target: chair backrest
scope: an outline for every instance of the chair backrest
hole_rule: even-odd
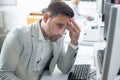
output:
[[[0,52],[1,54],[1,49],[5,38],[7,34],[0,34]]]

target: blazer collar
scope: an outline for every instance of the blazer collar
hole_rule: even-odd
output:
[[[39,26],[39,20],[35,22],[36,23],[31,24],[31,37],[33,37],[36,38],[34,37],[39,38],[39,30],[38,32]]]
[[[40,24],[41,20],[38,20],[38,21],[32,24],[31,27],[31,36],[34,37],[35,37],[42,41],[46,41],[41,30],[39,22]]]

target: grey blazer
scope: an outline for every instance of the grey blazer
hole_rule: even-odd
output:
[[[0,80],[36,80],[30,66],[31,59],[34,59],[36,54],[38,42],[38,28],[37,23],[39,22],[37,22],[33,24],[28,26],[24,26],[20,28],[17,28],[11,31],[7,36],[3,44],[2,51],[1,49],[0,62]],[[53,57],[50,63],[51,64],[46,66],[49,66],[49,69],[43,73],[51,74],[53,74],[52,73],[54,69],[56,64],[57,64],[58,68],[64,73],[68,73],[70,70],[75,61],[76,57],[77,50],[74,49],[70,46],[69,45],[67,51],[65,54],[63,39],[65,38],[61,37],[57,42],[52,42],[53,52]]]

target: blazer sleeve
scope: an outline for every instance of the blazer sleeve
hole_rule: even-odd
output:
[[[59,69],[64,73],[67,74],[71,69],[76,59],[76,54],[77,56],[78,49],[73,49],[69,44],[67,49],[66,53],[64,49],[65,49],[63,46],[59,57],[58,64],[57,64]],[[62,46],[64,44],[63,42]]]
[[[19,57],[21,50],[20,46],[21,46],[18,35],[17,36],[17,31],[13,31],[15,32],[10,32],[6,37],[5,41],[4,41],[0,56],[0,79],[3,80],[14,80],[12,79],[17,80],[21,80],[13,73],[15,73],[16,67],[18,63]]]

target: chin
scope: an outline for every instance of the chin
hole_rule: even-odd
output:
[[[59,39],[53,39],[55,40],[51,39],[51,41],[55,42]]]

